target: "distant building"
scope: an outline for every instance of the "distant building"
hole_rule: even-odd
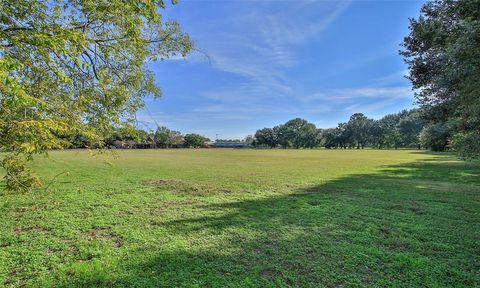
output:
[[[253,148],[253,146],[252,145],[242,141],[218,141],[213,141],[208,143],[207,142],[208,147],[213,148]]]

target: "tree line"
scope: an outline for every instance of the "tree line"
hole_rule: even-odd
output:
[[[369,118],[362,113],[356,113],[352,115],[347,122],[339,123],[336,128],[319,129],[312,123],[300,118],[292,119],[284,124],[278,125],[272,128],[265,128],[257,130],[254,137],[254,145],[274,148],[278,147],[285,148],[314,148],[319,147],[344,149],[351,148],[362,149],[368,147],[381,149],[384,148],[428,148],[436,150],[446,150],[446,145],[441,147],[433,146],[425,139],[432,137],[438,137],[426,129],[419,109],[412,110],[404,110],[398,113],[393,114],[389,114],[378,120]]]
[[[69,148],[105,148],[128,149],[164,148],[197,148],[206,147],[206,143],[210,141],[210,139],[199,134],[193,133],[189,133],[184,135],[178,131],[172,130],[164,126],[160,126],[154,131],[148,131],[141,129],[139,129],[132,125],[128,124],[116,127],[111,127],[111,133],[101,141],[91,142],[90,139],[83,137],[80,135],[67,136],[67,140],[70,144]]]
[[[254,135],[249,135],[242,139],[217,139],[214,143],[243,143],[242,147],[273,148],[289,148],[298,149],[302,148],[353,149],[375,148],[380,149],[393,149],[404,148],[427,149],[435,151],[445,151],[451,149],[450,138],[452,134],[452,126],[431,125],[425,118],[424,114],[429,112],[422,109],[410,109],[387,115],[377,120],[368,117],[362,113],[356,113],[350,116],[349,121],[340,123],[334,128],[319,129],[313,124],[304,119],[296,118],[271,128],[258,129]],[[193,133],[183,134],[179,131],[173,130],[161,125],[154,131],[139,129],[132,125],[128,124],[120,126],[111,126],[109,135],[100,141],[91,142],[90,139],[79,134],[67,136],[58,136],[70,144],[69,148],[113,148],[120,149],[173,148],[201,148],[210,146],[210,139],[199,134]]]

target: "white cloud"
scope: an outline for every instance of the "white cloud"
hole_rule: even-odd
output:
[[[411,100],[413,103],[413,92],[410,87],[402,86],[394,86],[390,87],[363,87],[349,88],[327,89],[323,90],[302,98],[304,105],[308,107],[321,107],[317,113],[332,111],[341,111],[351,113],[359,112],[366,113],[374,113],[385,108],[396,105],[399,103]],[[323,107],[324,111],[321,110]]]
[[[381,98],[396,99],[403,98],[412,98],[413,94],[410,87],[402,86],[394,86],[392,87],[367,87],[351,88],[329,89],[323,90],[306,97],[304,99],[308,101],[319,100],[334,101],[338,103],[342,103],[348,101],[361,98],[374,98],[378,99]]]
[[[220,85],[213,90],[200,93],[207,99],[222,102],[248,106],[260,97],[265,101],[274,101],[293,94],[295,89],[295,83],[287,76],[287,72],[298,63],[295,48],[318,36],[336,20],[349,5],[349,2],[342,2],[318,2],[286,3],[290,7],[281,7],[284,9],[275,9],[276,5],[260,5],[253,11],[235,20],[237,28],[236,33],[224,34],[224,32],[216,33],[210,30],[208,34],[194,36],[197,41],[197,45],[209,55],[211,65],[216,69],[235,74],[244,78],[242,84],[232,84]]]

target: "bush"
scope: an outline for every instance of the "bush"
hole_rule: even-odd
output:
[[[453,136],[452,141],[452,146],[457,152],[461,158],[468,159],[480,159],[480,132],[470,132],[466,133],[458,133]]]
[[[429,125],[423,128],[422,132],[420,134],[420,141],[422,146],[430,149],[434,151],[446,151],[449,147],[449,140],[452,135],[454,131],[455,126],[451,123],[446,122],[444,123],[440,123]]]

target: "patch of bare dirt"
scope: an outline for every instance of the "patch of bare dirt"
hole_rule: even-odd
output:
[[[292,287],[293,284],[292,284],[291,280],[286,277],[280,273],[280,272],[273,269],[265,269],[260,272],[260,277],[268,281],[268,280],[272,280],[277,277],[280,277],[283,281],[287,287]]]
[[[275,270],[271,269],[265,269],[260,272],[260,276],[265,279],[270,279],[274,278],[278,274]]]
[[[83,238],[90,241],[93,240],[106,240],[112,243],[112,246],[116,248],[123,246],[123,242],[121,238],[116,234],[108,227],[103,227],[105,228],[99,227],[101,228],[96,228],[85,231],[81,233],[82,238]]]
[[[148,180],[144,181],[144,185],[158,187],[164,187],[181,186],[185,185],[185,182],[183,181],[172,179],[159,179],[157,180]]]
[[[44,228],[45,227],[32,226],[28,226],[26,227],[17,227],[14,229],[14,233],[18,235],[18,234],[34,232],[35,233],[48,232],[48,229]]]

